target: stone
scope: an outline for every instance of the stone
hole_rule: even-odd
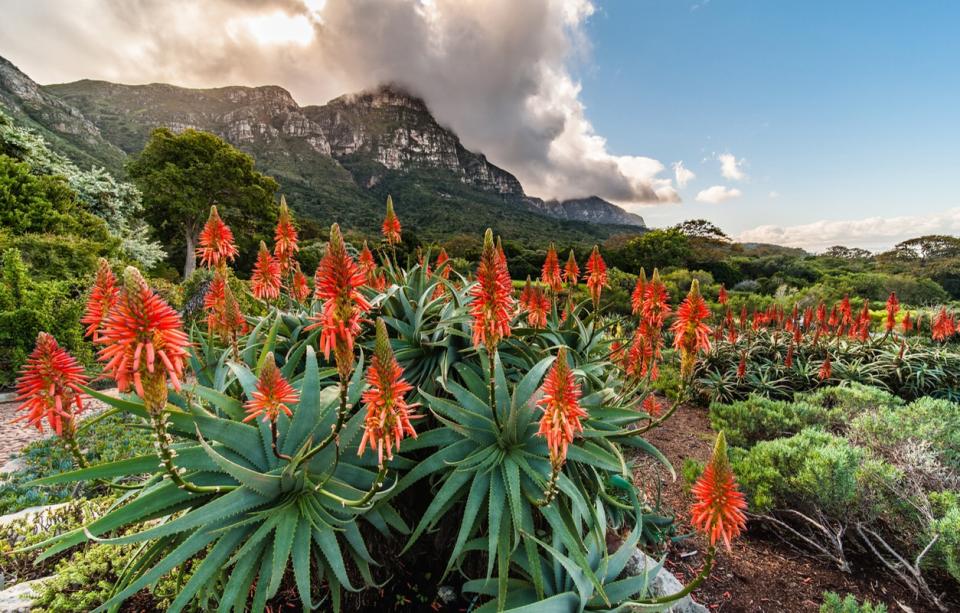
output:
[[[440,586],[438,589],[438,597],[442,603],[446,604],[450,604],[457,600],[457,593],[452,587],[448,586]]]
[[[677,593],[684,588],[683,584],[671,573],[662,567],[660,571],[651,581],[650,590],[651,595],[655,597],[666,596]],[[625,566],[623,574],[627,576],[639,575],[650,569],[654,568],[659,562],[647,555],[641,549],[636,549]],[[694,601],[689,595],[678,601],[667,610],[671,613],[708,613],[708,609],[702,605]]]
[[[0,478],[4,478],[7,475],[18,472],[25,468],[25,462],[20,458],[15,458],[6,462],[0,469]]]
[[[35,518],[40,515],[48,513],[53,510],[68,506],[69,502],[50,505],[29,507],[16,512],[0,516],[0,526],[5,526],[20,519]],[[39,522],[35,522],[39,529],[40,525]]]
[[[48,577],[38,579],[17,584],[0,592],[0,613],[26,613],[32,610],[33,606],[33,600],[36,596],[37,588],[40,584],[48,580]]]

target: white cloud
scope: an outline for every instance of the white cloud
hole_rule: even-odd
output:
[[[731,180],[735,180],[739,181],[745,179],[746,175],[742,168],[744,163],[743,159],[737,159],[732,153],[720,154],[717,158],[720,162],[721,166],[721,173],[724,178]]]
[[[672,167],[674,171],[676,183],[678,187],[683,188],[692,180],[696,177],[695,173],[684,166],[683,160],[673,163]]]
[[[842,245],[850,247],[860,247],[876,250],[888,249],[900,241],[927,234],[960,233],[960,207],[945,211],[925,216],[874,217],[857,220],[822,220],[806,224],[783,227],[772,225],[764,225],[742,232],[737,239],[743,242],[758,242],[805,248],[812,251],[819,251],[834,245]]]
[[[715,185],[699,192],[696,196],[696,201],[706,203],[717,204],[735,198],[739,197],[743,194],[738,188],[731,188],[721,185]]]
[[[780,197],[780,193],[776,191],[770,191],[768,195],[768,197],[772,199],[776,199]]]
[[[586,23],[595,10],[591,0],[430,0],[209,0],[201,5],[189,0],[147,1],[85,0],[82,19],[63,9],[62,0],[36,0],[6,5],[0,27],[1,53],[40,82],[61,82],[86,78],[132,83],[167,82],[190,87],[276,84],[289,89],[300,104],[318,104],[347,93],[393,81],[421,95],[441,123],[455,129],[467,147],[485,153],[491,161],[516,174],[529,193],[546,197],[576,197],[594,194],[624,204],[647,204],[680,200],[661,161],[639,155],[614,155],[589,121],[581,97],[581,85],[569,67],[589,55]]]

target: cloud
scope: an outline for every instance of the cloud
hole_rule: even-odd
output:
[[[678,187],[683,188],[692,180],[696,177],[695,173],[685,167],[683,161],[678,161],[673,164],[672,167],[674,171],[676,183],[677,183]]]
[[[725,153],[720,155],[716,158],[720,161],[721,167],[721,173],[724,178],[731,180],[735,180],[739,181],[745,179],[746,175],[742,168],[744,161],[743,159],[738,160],[733,154]]]
[[[772,225],[765,225],[744,231],[737,238],[743,242],[762,242],[804,248],[813,251],[820,251],[834,245],[868,248],[874,250],[888,249],[900,241],[927,234],[960,233],[960,207],[939,213],[922,216],[874,217],[857,220],[822,220],[805,224],[783,227]]]
[[[769,199],[776,199],[780,197],[780,193],[777,191],[770,191],[768,195]]]
[[[64,9],[61,0],[35,0],[7,5],[0,27],[1,53],[42,83],[90,78],[132,83],[167,82],[190,87],[275,84],[288,88],[300,104],[319,104],[339,95],[393,81],[422,95],[439,121],[457,131],[467,147],[485,153],[491,161],[517,174],[529,193],[549,197],[574,197],[595,194],[620,203],[648,204],[680,200],[661,161],[640,155],[613,155],[604,137],[594,130],[581,99],[581,86],[570,67],[590,57],[586,25],[595,8],[589,0],[276,0],[208,0],[201,4],[186,0],[85,0],[82,19]]]
[[[715,185],[699,192],[696,196],[696,201],[705,203],[716,204],[721,203],[734,198],[740,197],[742,193],[738,188],[731,188],[721,185]]]

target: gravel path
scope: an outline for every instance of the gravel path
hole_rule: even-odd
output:
[[[0,402],[0,467],[31,442],[45,438],[53,434],[51,429],[47,428],[42,432],[24,422],[11,422],[20,415],[16,412],[19,403],[12,401]],[[88,397],[84,402],[86,411],[82,414],[81,419],[100,413],[107,408],[103,402]],[[114,396],[118,393],[115,388],[102,392]]]

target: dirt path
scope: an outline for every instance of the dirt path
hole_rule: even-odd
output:
[[[849,575],[824,562],[802,555],[765,532],[760,526],[750,524],[746,535],[734,543],[732,552],[721,551],[711,577],[693,596],[714,611],[779,613],[786,612],[818,612],[824,590],[846,593],[886,604],[890,612],[919,613],[934,610],[914,598],[910,591],[873,567],[861,564]],[[680,470],[686,457],[706,462],[711,454],[714,437],[705,408],[684,406],[662,427],[647,434],[646,438],[666,455],[678,473],[677,482],[669,482],[669,474],[657,464],[642,456],[635,474],[637,484],[655,495],[656,474],[660,474],[665,480],[662,494],[664,505],[678,514],[678,535],[691,532],[689,521],[690,494],[686,492]],[[666,566],[685,582],[696,575],[703,562],[706,542],[698,536],[673,545]]]
[[[45,438],[51,435],[52,431],[45,427],[43,432],[21,421],[13,422],[19,415],[16,410],[20,403],[14,401],[0,402],[0,467],[31,442]],[[85,411],[82,415],[81,419],[97,414],[106,409],[106,405],[98,400],[88,398],[84,401]],[[116,389],[102,391],[107,394],[116,395]]]

